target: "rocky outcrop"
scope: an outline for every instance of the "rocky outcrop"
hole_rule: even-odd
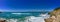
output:
[[[6,20],[0,20],[0,22],[6,22]]]

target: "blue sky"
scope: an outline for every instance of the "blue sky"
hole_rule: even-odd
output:
[[[53,10],[55,8],[60,6],[60,0],[0,0],[0,11],[3,10],[18,10],[22,11],[27,10]]]

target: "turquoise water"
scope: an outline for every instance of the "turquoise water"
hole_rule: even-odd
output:
[[[21,17],[28,17],[28,16],[39,16],[39,14],[41,14],[41,13],[47,13],[47,12],[2,12],[2,13],[0,13],[0,17],[3,17],[3,18],[21,18]],[[17,13],[17,14],[12,14],[12,13]],[[18,14],[19,13],[19,14]]]
[[[49,12],[3,12],[1,13],[0,14],[0,18],[4,18],[10,21],[9,19],[13,19],[15,22],[16,18],[18,21],[16,22],[23,21],[25,20],[25,16],[26,17],[32,16],[39,17],[40,14],[44,14]],[[11,22],[13,22],[12,20]]]

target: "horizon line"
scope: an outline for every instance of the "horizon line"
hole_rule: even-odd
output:
[[[30,12],[34,11],[38,12],[43,11],[54,11],[52,10],[0,10],[2,12]]]

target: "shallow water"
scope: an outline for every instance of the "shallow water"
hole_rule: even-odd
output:
[[[4,12],[0,14],[0,19],[6,20],[7,22],[44,22],[44,19],[48,17],[49,17],[47,13],[49,12],[43,12],[45,13],[39,12]],[[30,17],[35,16],[32,18]],[[29,21],[29,19],[30,19],[30,20]],[[33,21],[31,21],[31,20],[32,20]]]

